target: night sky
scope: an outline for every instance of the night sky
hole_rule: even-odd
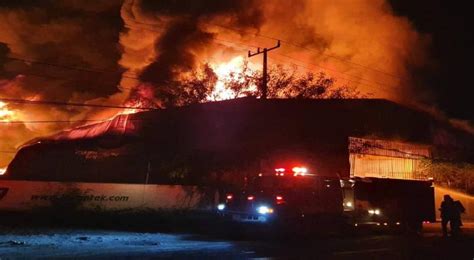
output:
[[[426,72],[422,77],[425,84],[429,86],[433,91],[434,97],[439,107],[450,116],[474,121],[473,104],[472,96],[473,78],[472,64],[474,60],[472,27],[473,17],[473,13],[470,2],[458,1],[455,2],[439,0],[390,0],[391,3],[396,13],[403,16],[407,16],[414,24],[419,32],[430,34],[432,38],[431,53],[435,66],[431,71]]]

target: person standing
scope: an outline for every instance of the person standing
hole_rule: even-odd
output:
[[[453,204],[454,210],[453,208],[453,213],[451,221],[451,232],[453,236],[457,236],[459,233],[461,229],[460,228],[462,225],[461,214],[465,212],[465,209],[461,202],[458,200],[454,201],[453,200]]]
[[[456,209],[455,208],[454,202],[450,195],[444,195],[444,200],[443,200],[439,209],[441,212],[441,221],[442,227],[443,237],[447,237],[448,233],[447,228],[448,221],[449,222],[452,234],[453,232],[453,228],[456,229],[455,226],[456,225],[453,221],[453,218],[455,214]]]

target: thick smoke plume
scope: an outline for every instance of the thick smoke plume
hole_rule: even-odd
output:
[[[270,64],[299,65],[298,70],[323,71],[340,83],[356,87],[365,94],[400,101],[413,100],[416,79],[411,72],[430,64],[425,50],[430,38],[417,33],[408,19],[394,15],[389,4],[384,0],[294,0],[212,0],[190,1],[162,0],[88,1],[71,0],[55,1],[51,0],[37,1],[18,0],[0,3],[0,97],[36,100],[57,100],[81,103],[133,104],[135,100],[145,97],[150,104],[162,104],[157,93],[170,86],[179,86],[178,82],[198,68],[207,65],[213,68],[238,56],[246,57],[247,50],[273,46],[277,39],[283,40],[282,47],[270,53]],[[109,117],[119,112],[114,110],[100,111],[84,108],[20,105],[8,104],[21,121],[99,119]],[[75,124],[4,124],[0,125],[0,150],[14,150],[27,140],[40,135],[47,135]],[[261,55],[247,60],[258,68],[261,63]],[[12,157],[8,154],[0,158],[0,167],[6,164]]]
[[[355,85],[365,92],[370,93],[375,97],[382,97],[402,101],[413,94],[416,79],[410,72],[428,64],[427,54],[424,50],[429,43],[429,37],[417,33],[408,19],[394,15],[389,5],[383,0],[335,1],[313,0],[286,1],[282,0],[268,1],[215,1],[209,0],[189,4],[173,1],[127,1],[122,9],[125,25],[128,30],[121,35],[121,42],[125,46],[121,64],[126,68],[134,69],[142,81],[150,82],[158,87],[179,78],[182,74],[205,62],[232,58],[236,55],[245,55],[242,50],[251,46],[273,46],[276,39],[284,40],[283,47],[273,55],[275,63],[294,63],[317,70],[324,70],[331,76],[350,85]],[[129,43],[129,37],[148,30],[143,36],[148,44],[141,47],[142,51],[148,50],[141,66],[130,66],[126,61],[130,56],[127,50],[136,50]],[[259,63],[260,59],[254,61]]]
[[[119,35],[123,25],[120,15],[121,1],[77,1],[73,0],[57,1],[20,1],[1,1],[0,6],[0,98],[11,98],[33,100],[54,100],[81,103],[110,96],[116,92],[121,76],[118,63],[120,56]],[[47,135],[75,124],[27,123],[31,121],[54,120],[82,120],[86,115],[95,111],[70,107],[34,106],[9,103],[8,108],[16,113],[15,120],[25,121],[25,124],[9,123],[0,123],[0,150],[6,152],[0,154],[0,168],[10,160],[18,146],[36,136]],[[86,70],[95,71],[107,70],[112,73],[93,73]]]

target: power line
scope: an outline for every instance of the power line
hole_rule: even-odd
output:
[[[263,70],[262,77],[263,77],[261,85],[262,97],[261,95],[262,100],[267,98],[267,89],[268,91],[267,82],[268,81],[267,74],[267,60],[268,52],[278,48],[280,48],[281,45],[279,39],[278,42],[276,46],[269,48],[265,48],[261,51],[262,50],[258,47],[257,51],[253,53],[250,51],[248,51],[248,56],[249,58],[257,55],[263,54]]]
[[[397,87],[389,85],[383,83],[377,82],[361,77],[350,74],[343,72],[338,71],[338,70],[325,67],[311,63],[306,62],[288,55],[276,53],[275,55],[300,62],[309,65],[313,66],[318,67],[325,70],[332,71],[336,73],[348,76],[353,78],[356,79],[368,82],[375,84],[377,84],[377,86],[371,85],[365,83],[366,86],[370,86],[378,88],[380,88],[380,86],[384,86],[392,89]],[[249,45],[241,42],[235,42],[227,40],[218,39],[217,41],[242,44],[250,47],[254,47],[253,45]],[[313,71],[315,70],[313,69],[293,63],[289,62],[290,64],[297,65],[298,67],[302,67]],[[349,79],[341,77],[337,77],[345,80],[352,81]],[[242,50],[247,50],[243,48],[242,48],[238,48]],[[276,58],[271,58],[274,59]]]
[[[332,55],[321,53],[321,52],[296,43],[292,42],[288,40],[281,40],[282,43],[286,43],[288,45],[307,50],[318,54],[319,55],[324,56],[335,59],[341,62],[343,62],[363,68],[369,70],[384,74],[391,77],[401,80],[409,80],[393,74],[392,74],[382,70],[377,69],[345,59]],[[278,40],[278,38],[258,33],[255,33],[244,30],[234,28],[221,25],[203,22],[205,24],[206,24],[242,33],[273,40]],[[146,24],[145,22],[140,24]],[[151,23],[147,25],[152,25]],[[136,22],[139,23],[141,22]]]
[[[148,110],[152,110],[156,108],[144,107],[132,107],[126,106],[104,105],[96,104],[74,103],[67,102],[53,101],[35,101],[22,99],[0,98],[0,101],[6,102],[17,103],[25,104],[42,105],[46,105],[67,106],[88,107],[106,108],[123,109],[131,109]]]
[[[319,67],[319,68],[335,72],[337,73],[346,75],[353,78],[369,82],[382,86],[384,86],[390,88],[398,88],[395,86],[389,85],[371,80],[358,76],[352,75],[347,73],[341,72],[337,70],[321,66],[316,64],[305,62],[287,55],[283,54],[274,54],[276,55],[288,58],[289,59],[295,60],[312,66]]]
[[[119,71],[110,71],[77,67],[41,61],[19,57],[6,57],[7,59],[29,63],[39,64],[44,65],[58,67],[73,70],[91,73],[122,73]],[[321,53],[313,49],[300,45],[294,43],[286,40],[280,41],[289,45],[311,51],[323,56],[326,56],[359,66],[364,68],[376,71],[394,77],[398,79],[407,80],[389,73],[372,68],[366,66],[342,59],[338,57],[325,54],[321,54]],[[242,32],[249,34],[251,34],[269,39],[276,39],[275,37],[267,36],[260,34],[256,33],[254,34],[247,31],[214,24],[209,24],[231,30]],[[342,72],[332,69],[323,67],[319,65],[307,63],[314,66],[322,67],[320,68],[324,69],[329,70],[342,74],[357,78],[361,80],[370,81],[361,77]],[[236,44],[245,45],[249,47],[258,47],[256,46],[241,42],[237,42],[228,40],[220,39],[213,39],[217,41],[231,43]],[[41,76],[37,74],[29,73],[24,73],[29,75],[48,78],[61,79],[68,79],[64,78],[52,76]],[[122,74],[121,77],[140,81],[139,77]],[[141,29],[148,30],[156,32],[160,32],[160,31],[147,28],[138,27]],[[144,23],[135,21],[135,23],[147,25],[154,26],[153,24]],[[287,55],[281,54],[277,54],[292,59],[297,59]],[[376,84],[383,85],[383,83],[375,82],[371,81]],[[132,28],[138,28],[136,27],[126,26]],[[122,88],[123,89],[131,89],[129,88]],[[387,87],[393,87],[392,85]]]
[[[138,77],[135,77],[126,75],[119,71],[110,71],[91,69],[79,67],[70,66],[66,65],[53,63],[42,61],[30,59],[19,57],[6,57],[6,59],[8,59],[16,61],[20,61],[26,63],[30,63],[43,65],[62,68],[66,69],[79,71],[84,72],[93,73],[114,74],[118,74],[122,73],[121,77],[126,78],[140,80]]]
[[[0,124],[33,124],[52,123],[68,123],[87,122],[104,122],[112,120],[113,119],[99,119],[95,120],[91,119],[85,119],[83,120],[36,120],[28,121],[30,120],[20,121],[0,121]]]
[[[388,94],[392,94],[391,93],[378,86],[373,85],[365,83],[362,83],[361,86],[368,87],[375,90],[384,92]],[[288,62],[292,65],[303,68],[309,71],[314,72],[319,72],[312,68],[298,64],[292,62]],[[352,80],[347,78],[342,77],[338,77],[338,79],[345,80],[349,82],[353,81]],[[269,58],[279,61],[281,61],[283,60],[273,57]]]
[[[345,75],[361,80],[376,84],[381,84],[379,85],[373,85],[365,83],[361,84],[363,86],[386,93],[390,94],[391,93],[383,89],[380,85],[391,88],[394,88],[394,86],[390,86],[385,84],[376,82],[350,74],[338,71],[338,70],[327,68],[314,64],[309,63],[292,57],[287,55],[279,54],[274,54],[284,58],[289,59],[305,64],[312,66],[319,67],[319,68],[332,71],[336,73]],[[296,66],[314,72],[318,72],[313,68],[312,68],[291,62],[286,61],[273,57],[269,58],[282,62],[288,63]],[[214,39],[217,41],[236,44],[236,43],[248,46],[253,48],[253,45],[249,45],[241,42],[237,42],[226,40],[218,39]],[[349,79],[344,77],[338,76],[338,79],[345,80],[349,82],[355,79]],[[232,46],[238,49],[247,51],[247,49],[243,48],[236,47]]]
[[[27,72],[28,73],[22,72],[19,74],[24,75],[36,77],[50,79],[48,78],[52,79],[63,80],[69,79],[71,78],[62,77],[52,76],[44,74],[40,74]],[[130,88],[124,87],[120,85],[117,85],[116,87],[123,90],[134,90],[134,88]]]
[[[288,55],[278,53],[274,55],[276,55],[284,57],[288,59],[295,60],[302,63],[313,66],[318,67],[322,69],[332,71],[336,73],[341,74],[361,80],[369,82],[376,84],[380,86],[384,86],[390,88],[396,88],[396,86],[389,85],[371,80],[358,76],[339,71],[338,70],[325,67],[311,63],[306,62]],[[255,45],[251,45],[241,42],[237,42],[228,40],[218,39],[213,39],[217,41],[231,43],[244,45],[250,47],[256,47]],[[238,49],[245,50],[244,48],[240,48]]]
[[[278,53],[274,55],[276,55],[284,57],[288,59],[294,60],[309,65],[321,68],[322,69],[332,71],[336,73],[346,75],[353,78],[369,82],[390,88],[396,88],[396,86],[387,85],[387,84],[374,81],[358,76],[339,71],[338,70],[325,67],[315,64],[306,62],[288,55]],[[236,43],[244,45],[251,47],[255,47],[256,46],[246,44],[241,42],[235,42],[227,40],[218,39],[218,41],[233,43]]]
[[[86,68],[74,67],[65,65],[57,64],[29,59],[16,57],[7,57],[8,59],[30,63],[34,63],[44,65],[57,67],[91,73],[119,73],[121,72],[116,72],[100,70],[95,70]],[[314,64],[305,62],[295,58],[288,55],[280,54],[275,54],[281,56],[314,66],[319,67],[323,69],[333,71],[337,73],[347,75],[347,76],[370,82],[392,88],[394,87],[383,83],[371,81],[362,77],[357,76],[353,75],[333,69],[324,67]],[[255,47],[255,45],[252,45],[241,42],[238,42],[221,39],[213,39],[216,41],[244,45],[251,47]],[[59,79],[67,79],[64,78],[46,75],[40,75],[32,73],[25,73],[23,74],[39,77]],[[309,48],[302,46],[295,45],[294,43],[287,41],[282,41],[288,44],[310,50]],[[137,80],[141,80],[137,77],[134,77],[122,74],[122,77]],[[159,32],[159,31],[148,28],[139,28],[141,29]],[[133,88],[128,88],[119,86],[120,89],[133,90]],[[276,39],[273,37],[269,37],[265,36],[265,38],[272,39]],[[153,25],[144,23],[136,22],[136,23],[140,24]],[[262,36],[264,35],[259,34],[255,35]],[[230,30],[231,28],[223,27]],[[239,49],[244,50],[243,47]],[[233,46],[235,48],[237,47]]]

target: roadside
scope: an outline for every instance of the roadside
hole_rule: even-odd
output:
[[[143,258],[154,257],[205,258],[229,258],[280,257],[284,258],[305,257],[312,257],[336,259],[371,258],[398,259],[443,259],[447,258],[470,259],[474,256],[474,223],[465,223],[462,237],[443,239],[441,235],[439,223],[425,224],[422,236],[410,235],[378,234],[326,237],[279,237],[267,238],[242,237],[236,238],[232,236],[233,230],[229,229],[216,236],[212,230],[207,234],[203,232],[177,233],[157,230],[143,231],[121,231],[72,227],[28,227],[0,226],[0,257],[15,258],[46,257],[72,257],[76,258],[95,257],[106,258],[125,257]]]

